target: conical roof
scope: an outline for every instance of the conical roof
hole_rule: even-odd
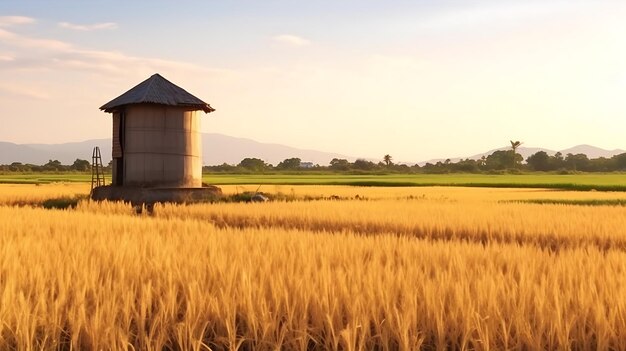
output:
[[[149,103],[173,106],[196,108],[198,110],[202,110],[206,113],[215,111],[211,106],[158,74],[154,74],[149,78],[139,84],[118,97],[103,105],[100,109],[106,112],[112,112],[121,106],[132,104]]]

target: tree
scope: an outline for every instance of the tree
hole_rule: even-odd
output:
[[[23,164],[20,162],[13,162],[9,165],[9,169],[12,171],[19,171],[23,168]]]
[[[521,146],[523,142],[517,141],[515,141],[515,142],[511,140],[510,143],[511,143],[511,147],[513,152],[517,152],[515,151]]]
[[[89,170],[91,166],[89,162],[89,161],[86,160],[76,159],[72,165],[69,167],[73,170],[80,171],[87,171]]]
[[[511,148],[513,152],[513,154],[517,155],[517,149],[521,146],[523,142],[517,141],[512,141],[511,139],[510,144],[511,142]],[[513,169],[514,167],[515,169],[518,164],[518,162],[516,162],[517,157],[514,157],[512,165]],[[522,159],[523,161],[523,158]]]
[[[622,153],[622,154],[615,155],[610,159],[613,163],[615,170],[622,171],[626,170],[626,153]]]
[[[281,169],[293,170],[300,169],[301,165],[301,159],[299,158],[288,158],[281,162],[276,166],[276,168]]]
[[[256,158],[244,158],[238,165],[239,167],[244,168],[251,171],[258,172],[264,171],[268,168],[268,164],[266,164],[263,160]]]
[[[588,157],[584,154],[579,153],[574,155],[575,154],[568,153],[565,159],[565,163],[566,167],[570,170],[586,171],[588,169],[589,161]]]
[[[60,161],[56,160],[49,160],[46,164],[42,166],[42,169],[46,171],[57,171],[62,170],[63,166]]]
[[[342,159],[334,158],[330,161],[330,168],[334,170],[344,171],[350,169],[350,163],[346,159]]]
[[[490,170],[503,170],[522,161],[523,159],[521,155],[515,153],[511,150],[499,150],[486,157],[485,164],[486,168]]]
[[[539,171],[547,171],[551,170],[551,159],[549,155],[544,151],[540,151],[532,155],[527,158],[527,163],[532,170]]]
[[[561,152],[557,152],[551,159],[553,169],[559,169],[565,167],[564,159],[562,154]]]
[[[604,157],[600,157],[595,159],[590,159],[588,164],[587,171],[592,172],[607,172],[616,170],[620,171],[625,170],[624,163],[621,167],[615,156],[610,159]],[[626,162],[626,159],[621,160]],[[621,154],[625,156],[626,154]]]
[[[211,172],[237,172],[237,166],[231,165],[226,163],[222,163],[221,165],[208,166],[204,166],[203,169],[203,173],[204,171]]]
[[[475,160],[469,159],[464,159],[466,160],[461,160],[456,163],[453,163],[447,167],[453,168],[452,169],[456,172],[462,172],[471,173],[478,172],[479,170],[479,162]]]
[[[376,168],[376,164],[373,163],[373,162],[362,159],[358,159],[353,163],[353,167],[354,169],[363,170],[372,170]]]
[[[388,154],[386,154],[383,158],[383,160],[386,166],[388,167],[392,165],[392,156],[391,156]]]

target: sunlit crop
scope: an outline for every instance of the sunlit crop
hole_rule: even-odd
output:
[[[80,195],[85,196],[89,194],[90,189],[90,185],[85,183],[64,183],[62,184],[46,184],[42,185],[22,184],[0,184],[0,205],[32,205],[39,204],[46,200],[58,198],[72,198]]]
[[[0,349],[57,349],[326,350],[465,349],[469,350],[626,349],[626,207],[522,204],[504,201],[539,198],[619,198],[620,194],[600,193],[567,193],[506,189],[415,188],[401,189],[322,187],[288,187],[279,191],[299,197],[335,195],[341,199],[258,203],[225,203],[194,205],[156,205],[154,213],[138,215],[126,204],[82,202],[72,210],[46,210],[36,206],[46,196],[32,185],[32,194],[10,192],[2,185],[0,203],[13,204],[16,197],[32,201],[33,206],[0,206]],[[81,192],[56,185],[49,196],[73,196]]]

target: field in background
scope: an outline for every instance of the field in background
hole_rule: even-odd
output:
[[[80,202],[73,210],[45,210],[39,206],[49,198],[85,196],[90,187],[86,183],[38,185],[0,184],[0,349],[188,349],[192,350],[261,349],[319,350],[420,349],[626,349],[626,207],[620,206],[522,203],[529,200],[580,201],[626,201],[626,193],[487,188],[299,186],[274,184],[222,186],[226,194],[254,191],[287,194],[289,202],[156,205],[153,215],[137,215],[128,204]]]
[[[507,187],[511,188],[520,187],[569,189],[576,190],[603,190],[626,191],[626,174],[587,174],[565,175],[543,174],[501,175],[467,174],[415,175],[310,175],[303,174],[299,175],[204,175],[204,181],[213,184],[271,184],[294,185],[338,185],[361,186],[462,186],[485,187]]]
[[[363,186],[451,186],[525,188],[547,188],[571,190],[577,190],[626,191],[626,174],[617,173],[601,174],[578,174],[568,175],[546,174],[496,175],[475,174],[409,175],[376,175],[310,174],[264,174],[242,175],[205,174],[202,179],[205,183],[217,185],[254,184],[305,185],[340,185]],[[59,182],[89,182],[92,177],[88,174],[73,173],[61,174],[8,174],[0,174],[0,183],[9,184],[45,184]]]
[[[23,173],[25,174],[17,173],[7,173],[3,174],[0,174],[0,184],[45,184],[56,183],[91,182],[91,174],[85,173]],[[108,181],[112,178],[108,174]]]

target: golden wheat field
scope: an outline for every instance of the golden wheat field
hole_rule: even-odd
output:
[[[35,350],[69,349],[82,350],[375,350],[570,350],[626,350],[626,207],[518,203],[530,199],[605,200],[626,199],[626,194],[594,192],[559,192],[536,189],[429,188],[369,188],[321,186],[267,186],[262,192],[291,194],[291,201],[187,205],[157,205],[152,214],[137,215],[128,204],[81,201],[75,209],[49,210],[40,207],[41,202],[52,197],[85,195],[89,190],[87,185],[0,185],[0,349]],[[225,194],[253,190],[258,187],[225,186]]]

